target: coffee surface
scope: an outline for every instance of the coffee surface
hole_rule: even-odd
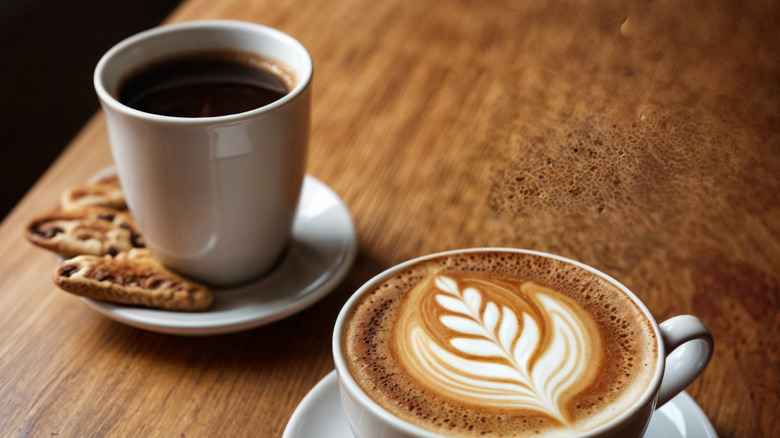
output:
[[[269,104],[285,96],[292,87],[292,75],[286,72],[286,68],[266,58],[250,53],[224,50],[191,53],[155,62],[129,75],[119,87],[119,100],[126,105],[138,110],[159,115],[190,118],[223,116],[252,110]]]
[[[425,429],[448,436],[564,436],[595,427],[619,415],[640,396],[651,380],[657,359],[656,339],[652,326],[638,307],[618,288],[598,276],[567,263],[531,255],[502,252],[480,252],[448,256],[420,262],[380,284],[354,307],[344,335],[345,355],[352,376],[370,397],[396,416]]]

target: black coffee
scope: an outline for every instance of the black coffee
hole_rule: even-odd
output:
[[[287,73],[287,68],[265,58],[251,53],[231,51],[206,51],[192,53],[155,62],[129,75],[119,86],[119,101],[137,110],[160,115],[191,118],[220,116],[239,113],[255,109],[271,103],[286,95],[292,87],[292,75]]]

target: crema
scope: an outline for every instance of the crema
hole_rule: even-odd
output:
[[[653,376],[658,353],[652,323],[620,288],[590,272],[566,262],[523,253],[495,252],[469,252],[423,260],[382,283],[355,305],[344,334],[345,359],[357,384],[384,409],[414,425],[446,436],[564,436],[590,429],[619,416],[641,396]]]

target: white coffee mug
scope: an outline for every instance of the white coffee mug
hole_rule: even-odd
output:
[[[395,416],[371,399],[360,387],[350,373],[345,357],[344,335],[348,318],[363,295],[375,289],[386,280],[425,260],[450,255],[486,251],[521,253],[565,262],[592,273],[613,284],[635,303],[652,325],[657,343],[657,363],[649,384],[635,402],[626,410],[611,420],[576,437],[641,437],[647,428],[654,411],[678,394],[702,372],[710,360],[713,350],[713,340],[709,331],[699,319],[689,314],[673,317],[658,325],[644,304],[630,291],[614,279],[596,269],[575,261],[555,255],[534,251],[504,248],[475,248],[433,254],[405,262],[380,273],[358,289],[344,305],[336,321],[332,341],[333,356],[338,377],[342,403],[355,438],[431,438],[440,436],[409,423]]]
[[[112,152],[119,178],[129,206],[153,255],[170,268],[214,286],[233,285],[253,279],[268,271],[283,252],[290,236],[304,175],[309,132],[312,61],[306,49],[297,41],[280,31],[252,23],[224,20],[208,20],[163,26],[132,36],[113,47],[99,61],[94,74],[94,85],[106,118]],[[288,66],[295,76],[292,88],[282,99],[250,111],[217,117],[189,118],[165,116],[139,111],[121,103],[118,98],[118,88],[129,73],[155,61],[191,52],[223,49],[254,53]]]

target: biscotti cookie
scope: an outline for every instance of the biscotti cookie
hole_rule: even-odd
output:
[[[118,177],[115,173],[90,182],[72,187],[62,193],[60,197],[60,205],[63,210],[71,209],[88,206],[98,206],[111,208],[119,210],[124,210],[127,208],[125,198],[120,185]]]
[[[150,256],[146,250],[134,249],[116,257],[78,256],[63,263],[54,271],[54,281],[57,286],[66,291],[80,296],[119,304],[180,311],[205,311],[214,303],[214,295],[208,287],[182,277],[166,268]]]
[[[113,255],[135,248],[145,247],[145,242],[129,212],[100,207],[80,207],[69,210],[57,210],[40,215],[29,222],[26,231],[26,236],[32,243],[68,258],[83,254],[100,256],[105,255]]]

